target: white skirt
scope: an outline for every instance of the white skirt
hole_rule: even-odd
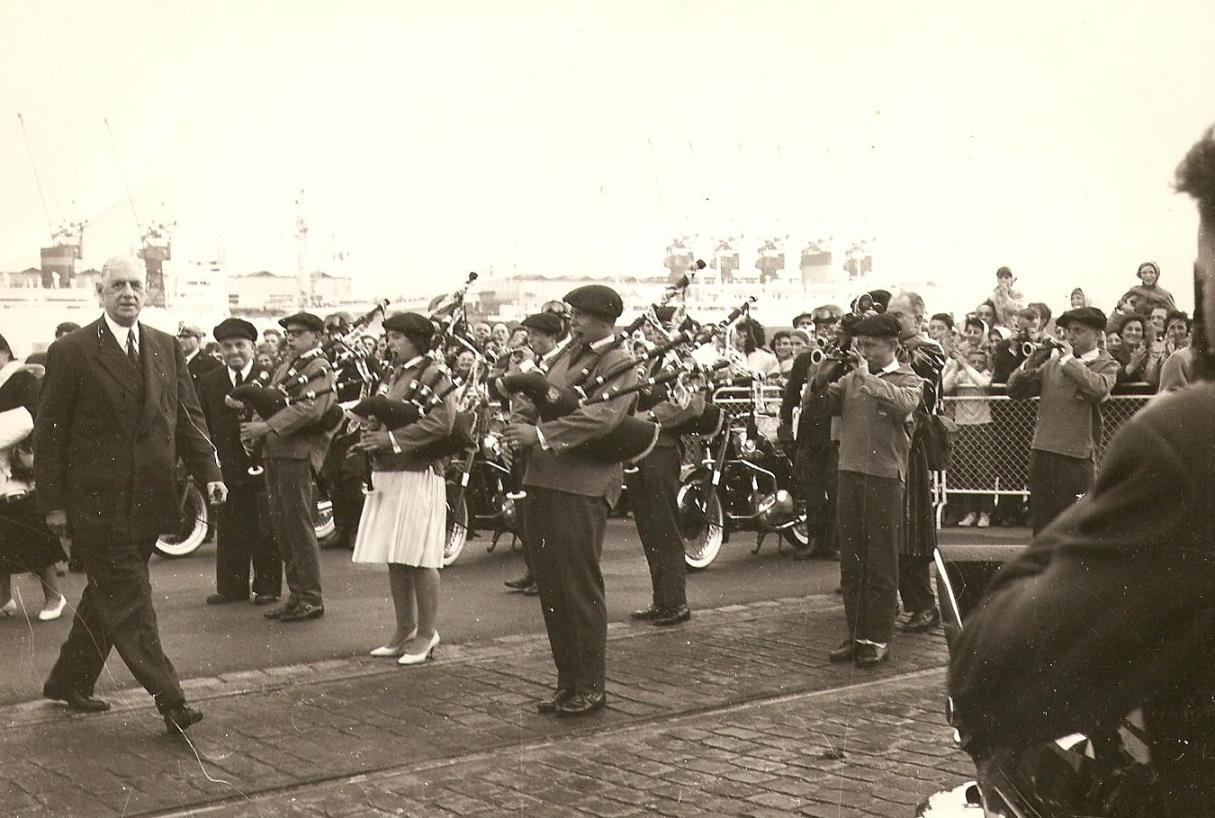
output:
[[[374,471],[372,479],[375,491],[366,496],[356,538],[352,561],[356,563],[379,564],[391,563],[424,568],[441,568],[446,537],[446,495],[444,478],[429,468],[423,471]]]

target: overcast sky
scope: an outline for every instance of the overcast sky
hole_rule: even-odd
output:
[[[87,217],[86,264],[134,246],[139,236],[102,118],[109,118],[140,220],[159,214],[162,201],[177,221],[175,255],[207,259],[222,241],[230,268],[295,271],[295,198],[305,188],[315,256],[346,249],[360,271],[416,277],[418,291],[438,291],[470,269],[602,274],[660,272],[665,241],[675,232],[877,235],[879,264],[895,278],[931,278],[984,292],[997,265],[1010,264],[1029,293],[1058,304],[1076,284],[1111,299],[1132,282],[1138,261],[1157,259],[1167,285],[1187,303],[1195,219],[1189,202],[1170,193],[1171,169],[1215,115],[1215,67],[1209,53],[1215,10],[1209,0],[1127,2],[682,2],[288,3],[62,2],[6,0],[0,13],[0,270],[33,266],[48,231],[16,113],[24,116],[53,219]]]

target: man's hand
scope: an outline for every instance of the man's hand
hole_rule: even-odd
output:
[[[206,488],[206,492],[209,503],[213,505],[221,505],[225,503],[228,495],[228,490],[225,483],[221,481],[208,482]]]
[[[67,537],[67,519],[66,510],[59,509],[47,513],[46,518],[46,523],[48,527],[54,535],[61,539]]]
[[[524,423],[513,423],[506,426],[502,433],[503,440],[512,448],[529,447],[537,445],[539,441],[539,435],[535,426]]]
[[[848,356],[848,364],[852,372],[858,372],[862,374],[869,374],[869,365],[866,359],[854,351],[849,351]]]
[[[264,421],[251,421],[240,424],[240,436],[243,443],[252,443],[266,436],[271,430],[270,425]]]
[[[230,395],[225,395],[223,399],[226,406],[239,411],[244,410],[244,403],[231,397]]]
[[[351,448],[367,452],[371,452],[379,450],[391,449],[392,445],[388,430],[379,429],[367,430],[362,433],[358,442],[354,443]]]

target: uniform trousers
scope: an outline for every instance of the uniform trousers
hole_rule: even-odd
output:
[[[840,560],[841,580],[849,638],[884,644],[890,641],[893,633],[898,579],[898,546],[903,520],[903,484],[901,479],[878,477],[851,471],[840,471],[838,483]]]
[[[670,612],[686,605],[686,564],[682,538],[678,523],[677,499],[681,459],[679,445],[660,445],[638,463],[635,471],[626,472],[625,478],[636,524],[650,572],[653,592],[653,607]]]
[[[286,569],[286,579],[289,590],[288,605],[309,604],[319,607],[322,603],[319,564],[319,549],[315,531],[313,516],[315,511],[315,487],[308,459],[268,458],[265,463],[268,503],[273,534]]]
[[[809,534],[815,540],[814,549],[822,553],[833,553],[838,547],[837,519],[838,441],[825,446],[816,446],[806,449],[799,470],[805,487],[806,507]]]
[[[234,485],[225,503],[219,507],[218,517],[216,558],[217,592],[222,595],[235,598],[248,597],[252,567],[252,592],[261,595],[280,596],[282,587],[282,561],[271,531],[267,495],[263,484],[259,481],[250,484]]]
[[[604,689],[607,624],[604,583],[599,564],[608,508],[605,498],[584,496],[547,488],[528,486],[527,532],[532,548],[532,564],[550,645],[558,675],[557,688],[581,695],[602,693]]]
[[[1091,488],[1095,475],[1095,468],[1092,459],[1082,459],[1034,449],[1030,452],[1029,471],[1030,508],[1033,533],[1036,535],[1076,501],[1077,495],[1085,493]]]
[[[78,542],[77,549],[85,568],[88,580],[75,614],[70,633],[46,682],[46,689],[52,692],[73,689],[91,696],[112,647],[116,649],[134,677],[154,698],[159,712],[165,713],[183,704],[185,700],[173,665],[162,650],[147,567],[156,536],[133,539],[118,538]]]

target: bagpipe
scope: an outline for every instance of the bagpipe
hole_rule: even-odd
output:
[[[268,386],[269,374],[265,372],[261,373],[258,382],[242,384],[234,389],[228,396],[233,400],[253,409],[263,420],[267,420],[290,405],[316,399],[320,395],[332,393],[333,385],[319,389],[301,389],[317,381],[329,379],[332,373],[327,365],[309,373],[301,372],[314,360],[324,360],[322,347],[318,347],[300,355],[284,375],[284,379],[276,385]],[[317,428],[327,431],[336,428],[342,419],[341,409],[335,406],[328,409],[316,423]]]
[[[363,365],[366,370],[366,361],[370,354],[359,342],[359,337],[377,318],[384,316],[391,302],[386,298],[375,303],[371,310],[355,318],[341,335],[326,339],[321,347],[328,360],[336,366],[341,366],[352,361]]]

